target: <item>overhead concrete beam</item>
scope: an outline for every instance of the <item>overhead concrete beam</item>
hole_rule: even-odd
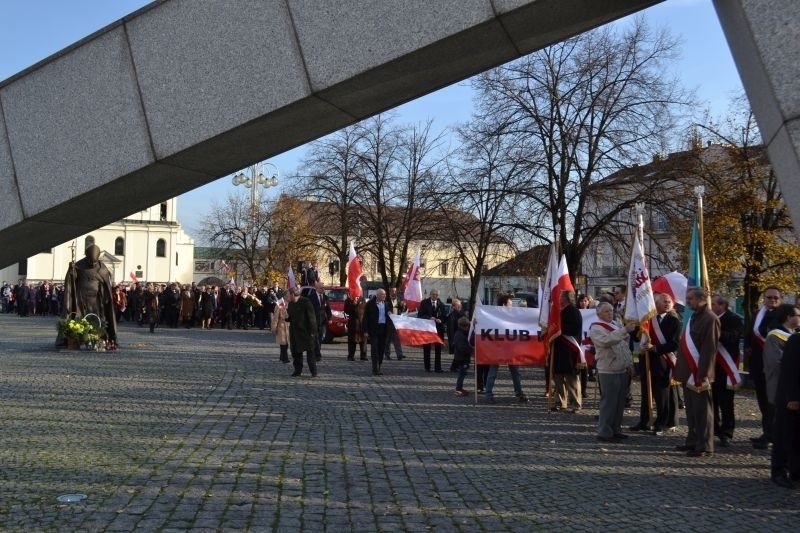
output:
[[[388,0],[160,0],[107,27],[0,84],[0,268],[169,198],[474,74],[648,6],[661,0],[413,0],[404,2]]]
[[[800,230],[800,4],[795,0],[715,0],[714,4],[740,76],[755,116],[773,168],[778,179],[782,195],[791,213],[795,232]]]

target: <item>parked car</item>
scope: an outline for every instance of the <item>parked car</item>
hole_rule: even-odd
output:
[[[344,312],[344,303],[349,295],[349,289],[346,287],[327,285],[322,287],[329,300],[329,304],[332,312],[332,317],[328,320],[323,337],[322,342],[327,343],[331,343],[335,337],[347,336],[347,318]],[[301,294],[308,298],[315,289],[310,286],[301,287]]]

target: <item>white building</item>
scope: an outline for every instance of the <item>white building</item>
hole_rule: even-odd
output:
[[[176,199],[171,199],[52,248],[6,268],[0,270],[0,280],[16,284],[21,278],[29,282],[49,281],[62,282],[74,253],[76,259],[81,259],[87,247],[92,244],[98,245],[102,251],[101,259],[110,271],[114,282],[129,282],[131,272],[141,281],[160,282],[178,281],[189,284],[193,278],[194,256],[194,241],[183,230],[177,219]]]

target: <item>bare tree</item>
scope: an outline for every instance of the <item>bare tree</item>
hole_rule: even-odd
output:
[[[442,133],[436,134],[432,133],[432,122],[406,127],[396,127],[381,116],[362,123],[362,148],[360,152],[362,184],[359,199],[361,206],[360,212],[371,234],[374,245],[371,251],[377,262],[377,269],[383,283],[388,286],[399,286],[406,268],[412,243],[429,236],[431,229],[433,202],[424,185],[442,173]]]
[[[496,257],[501,249],[512,248],[518,229],[527,226],[528,221],[519,217],[518,204],[527,190],[528,172],[527,158],[530,147],[526,137],[508,135],[495,124],[476,119],[457,130],[461,144],[447,179],[435,181],[429,196],[437,202],[439,211],[443,218],[438,226],[444,241],[456,251],[454,261],[463,265],[470,280],[470,303],[474,305],[481,276],[490,257]]]
[[[314,207],[315,220],[313,226],[316,234],[321,240],[321,247],[338,259],[340,284],[344,284],[346,279],[345,265],[348,259],[349,241],[360,234],[362,230],[359,222],[357,197],[361,183],[359,172],[360,161],[358,147],[362,132],[358,124],[343,129],[310,145],[309,154],[302,164],[300,175],[295,179],[299,190],[306,193],[298,196],[305,196],[322,204]]]
[[[264,249],[268,243],[269,229],[269,204],[265,199],[253,209],[249,195],[239,194],[229,195],[224,203],[213,202],[206,224],[201,231],[201,235],[211,246],[219,248],[235,262],[244,266],[247,270],[250,280],[257,281],[264,270]]]
[[[534,53],[522,59],[477,76],[474,85],[479,93],[479,116],[490,122],[499,124],[504,135],[528,137],[536,146],[526,152],[534,157],[529,161],[530,183],[527,194],[528,208],[535,223],[528,230],[542,242],[552,241],[554,227],[560,228],[557,238],[573,275],[577,273],[581,259],[590,243],[621,213],[646,196],[627,198],[603,213],[586,211],[589,195],[602,193],[593,185],[603,177],[663,150],[667,136],[676,127],[676,110],[690,103],[690,96],[668,73],[667,65],[678,53],[678,43],[665,31],[653,33],[640,17],[629,28],[622,31],[619,26],[605,26]]]

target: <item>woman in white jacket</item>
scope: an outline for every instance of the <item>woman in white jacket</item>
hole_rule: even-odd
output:
[[[599,320],[590,326],[589,336],[594,345],[596,353],[596,366],[600,383],[601,395],[597,439],[602,442],[618,442],[628,437],[620,431],[629,384],[629,377],[634,374],[632,355],[629,346],[629,337],[636,327],[632,322],[622,327],[613,321],[614,306],[604,302],[598,305],[596,309]]]

